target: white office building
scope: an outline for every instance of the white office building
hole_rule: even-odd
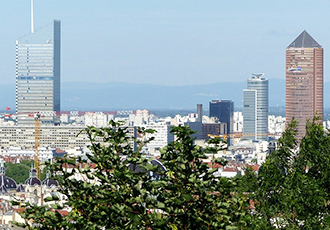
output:
[[[247,89],[243,89],[243,114],[244,118],[243,123],[243,134],[249,136],[255,140],[263,141],[268,139],[268,79],[264,78],[262,74],[253,74],[253,76],[248,79],[247,84]]]
[[[174,125],[170,125],[168,122],[160,121],[154,121],[156,122],[151,122],[147,125],[143,126],[147,129],[151,129],[155,130],[155,132],[151,134],[152,133],[147,133],[145,137],[147,139],[154,138],[154,140],[150,141],[147,145],[150,154],[155,154],[160,153],[160,149],[168,145],[169,143],[174,141],[174,136],[170,131],[173,126]]]
[[[54,20],[53,22],[36,30],[32,29],[31,33],[21,37],[16,42],[16,112],[19,113],[32,114],[38,112],[44,115],[43,123],[54,123],[54,113],[60,110],[60,37],[61,25],[59,20]],[[34,118],[32,117],[18,117],[18,124],[33,124]]]

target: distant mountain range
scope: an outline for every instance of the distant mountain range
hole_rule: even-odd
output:
[[[229,99],[234,101],[235,108],[242,108],[242,92],[247,86],[246,81],[237,83],[229,82],[222,82],[211,84],[206,84],[187,86],[167,86],[148,84],[138,84],[111,82],[107,83],[73,82],[62,82],[61,95],[61,110],[93,110],[98,111],[124,110],[147,109],[180,110],[191,109],[195,109],[197,104],[203,104],[204,108],[208,109],[209,100],[218,99]],[[281,106],[285,106],[285,80],[279,79],[269,79],[269,103],[271,107]],[[0,86],[0,110],[4,110],[7,105],[15,110],[15,84],[4,84]],[[330,100],[326,99],[330,97],[330,82],[326,82],[324,90],[325,94],[324,107],[330,107]]]

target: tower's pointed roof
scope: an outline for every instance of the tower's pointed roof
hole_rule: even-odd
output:
[[[312,36],[308,34],[306,30],[305,30],[287,47],[289,48],[293,47],[294,48],[321,48],[322,46],[315,41]]]

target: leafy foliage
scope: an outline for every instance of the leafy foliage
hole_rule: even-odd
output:
[[[328,133],[324,131],[321,123],[316,118],[311,122],[307,122],[306,129],[306,135],[301,141],[299,151],[297,147],[297,142],[294,137],[296,133],[296,121],[293,121],[288,127],[282,138],[279,141],[279,148],[271,154],[261,168],[258,180],[258,188],[255,194],[256,205],[257,209],[256,222],[259,229],[285,228],[286,229],[320,229],[329,228],[330,224],[329,200],[330,198],[329,182],[330,163],[330,137]]]
[[[237,187],[236,185],[235,191],[240,193],[244,195],[248,195],[251,193],[255,192],[257,188],[258,178],[256,173],[251,166],[248,166],[245,170],[244,176],[238,175],[237,175],[235,179],[236,179]]]
[[[29,178],[29,172],[31,168],[34,164],[34,161],[30,161],[24,160],[22,162],[13,164],[14,163],[8,162],[5,163],[6,171],[6,176],[10,177],[11,178],[18,183],[18,184],[23,183]],[[44,180],[46,177],[46,171],[50,168],[44,166],[41,172],[41,180]]]
[[[64,158],[49,166],[56,174],[56,178],[61,186],[61,192],[68,198],[64,204],[56,203],[57,197],[48,198],[45,202],[49,202],[47,206],[38,207],[27,204],[19,204],[26,209],[22,216],[33,223],[32,227],[27,224],[21,225],[33,229],[201,229],[330,229],[330,135],[323,128],[317,118],[306,124],[306,136],[299,142],[295,139],[297,122],[293,120],[279,141],[277,150],[271,153],[261,167],[257,176],[251,168],[247,168],[244,176],[231,179],[214,177],[214,170],[204,163],[205,153],[216,152],[223,143],[218,140],[211,140],[212,147],[205,149],[195,146],[191,137],[192,131],[187,127],[174,127],[171,132],[178,138],[162,150],[160,159],[168,171],[162,171],[156,166],[152,165],[141,155],[140,150],[144,143],[139,143],[139,151],[133,151],[129,144],[131,139],[126,135],[129,130],[112,121],[109,127],[98,129],[89,126],[86,131],[91,141],[92,154],[88,156],[90,163],[82,159]],[[157,181],[152,181],[147,171],[157,173],[163,177]],[[214,158],[214,162],[225,165],[224,160]],[[70,210],[68,215],[62,215],[62,209]],[[96,141],[97,136],[103,138],[102,144]],[[256,208],[252,212],[249,201]],[[151,130],[141,130],[141,132],[154,132]]]
[[[31,167],[31,162],[29,161],[22,161],[21,163],[15,164],[8,162],[5,163],[6,171],[6,175],[14,180],[18,183],[24,183],[29,177],[29,171]]]
[[[205,158],[205,150],[195,146],[191,137],[192,131],[187,127],[174,127],[172,133],[178,137],[176,141],[170,144],[162,151],[161,160],[167,169],[165,173],[156,166],[152,165],[141,155],[140,150],[144,143],[138,143],[140,147],[136,153],[129,144],[131,140],[127,135],[128,130],[117,123],[111,121],[109,127],[100,128],[88,127],[86,131],[92,143],[90,147],[93,154],[87,156],[92,165],[85,160],[69,158],[60,159],[54,164],[50,166],[52,171],[56,172],[56,177],[61,187],[61,192],[67,197],[67,201],[62,205],[58,204],[38,207],[27,204],[21,204],[26,210],[22,216],[33,222],[32,229],[189,229],[234,229],[247,227],[251,221],[246,200],[239,197],[232,193],[235,183],[225,178],[215,178],[213,172],[206,163],[201,160]],[[152,171],[162,176],[160,180],[152,181],[147,171]],[[71,211],[67,215],[60,215],[59,211],[65,208]],[[103,138],[103,143],[96,142],[97,137]],[[133,169],[138,167],[144,170],[138,172]],[[225,164],[222,160],[216,159],[215,162]],[[154,132],[151,130],[142,130],[142,132]],[[216,147],[208,151],[216,151]],[[56,198],[46,200],[52,202]]]
[[[164,221],[166,225],[176,229],[222,229],[239,226],[239,221],[242,220],[242,225],[246,224],[243,220],[246,206],[244,202],[231,194],[233,190],[234,184],[225,177],[215,178],[214,173],[216,169],[210,170],[209,166],[201,160],[206,158],[205,154],[205,150],[194,145],[193,140],[190,136],[193,132],[187,127],[183,127],[179,126],[172,129],[172,133],[177,137],[177,141],[169,144],[162,152],[161,159],[168,171],[164,173],[162,180],[160,181],[161,185],[158,190],[154,195],[157,195],[157,207],[163,210],[166,215]],[[216,159],[217,163],[225,164],[224,160]],[[217,149],[212,150],[217,151]]]

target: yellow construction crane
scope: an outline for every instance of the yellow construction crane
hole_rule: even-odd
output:
[[[34,115],[35,123],[35,147],[34,145],[35,151],[34,160],[35,164],[35,168],[37,171],[37,178],[40,179],[40,173],[41,175],[40,168],[39,150],[40,142],[40,115],[41,114],[37,113]]]
[[[215,138],[222,138],[224,142],[225,140],[226,142],[228,136],[229,137],[239,138],[243,136],[240,134],[226,134],[218,135],[208,134],[208,137]]]
[[[267,134],[269,133],[261,134],[251,134],[235,133],[233,134],[226,134],[218,135],[208,134],[208,137],[215,138],[223,138],[224,141],[226,141],[228,137],[237,138],[247,137],[260,136],[274,136],[274,134]]]
[[[248,134],[238,133],[235,133],[231,134],[226,134],[218,135],[208,134],[208,137],[213,138],[222,138],[223,141],[227,141],[227,139],[228,137],[233,138],[251,137],[258,136],[271,136],[274,134]],[[223,153],[226,154],[226,149],[223,149]]]
[[[41,135],[40,134],[40,129],[41,115],[38,111],[37,113],[22,113],[14,114],[15,116],[20,117],[26,117],[26,116],[30,117],[34,117],[35,123],[35,143],[34,147],[35,151],[34,160],[35,164],[35,168],[37,171],[37,176],[39,180],[40,178],[41,171],[40,168],[40,157],[39,159],[40,153],[39,155],[40,139]],[[13,115],[11,114],[5,114],[6,117],[10,117]],[[11,108],[7,109],[8,110]]]

